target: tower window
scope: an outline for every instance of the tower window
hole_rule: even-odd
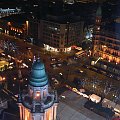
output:
[[[36,98],[38,101],[40,98],[40,91],[36,91],[35,99]]]
[[[46,91],[43,92],[43,97],[46,97]]]
[[[30,96],[33,96],[33,91],[31,87],[29,92],[30,94]]]

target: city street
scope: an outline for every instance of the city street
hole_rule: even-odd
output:
[[[49,52],[45,53],[43,48],[39,48],[39,47],[15,38],[10,36],[0,36],[1,39],[5,39],[15,41],[19,49],[19,52],[22,53],[26,54],[27,53],[31,53],[20,58],[30,67],[28,68],[30,68],[32,64],[32,60],[34,55],[37,57],[39,56],[42,61],[44,62],[46,70],[47,73],[50,78],[48,79],[51,81],[51,78],[54,77],[57,79],[58,79],[59,83],[58,85],[51,85],[55,88],[58,89],[66,84],[69,84],[73,86],[73,87],[77,87],[73,82],[76,78],[80,80],[82,83],[81,87],[85,88],[87,90],[102,96],[106,90],[108,84],[110,84],[111,88],[110,87],[111,91],[110,94],[108,93],[105,95],[104,96],[112,100],[113,100],[115,95],[117,94],[115,89],[113,88],[119,88],[120,83],[111,78],[109,78],[106,76],[98,72],[97,74],[97,72],[87,68],[87,67],[83,66],[86,65],[87,61],[89,58],[85,56],[77,59],[70,58],[68,57],[72,55],[70,54],[63,54],[57,53],[57,54],[53,52],[51,53]],[[27,75],[30,71],[30,69],[26,70],[28,71],[22,72],[22,74],[24,73],[27,74],[22,76],[27,76]],[[55,67],[52,67],[51,64],[55,64]],[[67,63],[68,64],[63,64],[64,62],[65,60]],[[56,60],[52,60],[52,58],[56,58]],[[14,74],[17,71],[13,71]],[[59,66],[58,64],[60,63],[61,65]],[[18,57],[20,55],[19,53]],[[50,82],[51,83],[53,84],[54,83]],[[83,72],[78,72],[81,71]],[[25,83],[24,85],[26,85]],[[24,81],[23,82],[24,84]]]

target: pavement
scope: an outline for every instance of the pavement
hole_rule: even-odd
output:
[[[64,96],[62,97],[60,97],[60,98],[57,111],[57,120],[105,120],[107,119],[103,117],[99,115],[98,115],[95,113],[85,108],[84,106],[85,102],[89,99],[87,99],[69,90],[67,91],[66,91],[60,96]]]

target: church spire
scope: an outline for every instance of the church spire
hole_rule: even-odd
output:
[[[102,9],[100,4],[99,7],[97,9],[96,13],[96,17],[102,17]]]

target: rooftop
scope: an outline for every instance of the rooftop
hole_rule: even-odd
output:
[[[30,85],[37,87],[41,87],[47,85],[48,83],[48,79],[46,74],[44,64],[39,60],[41,59],[38,59],[33,63],[30,75]]]
[[[83,96],[77,95],[77,94],[73,92],[68,90],[68,91],[65,92],[61,95],[66,97],[64,98],[61,97],[60,102],[58,105],[57,116],[59,118],[61,119],[59,120],[106,120],[106,119],[99,115],[98,115],[95,113],[89,110],[84,107],[84,103],[88,100],[87,99],[82,97]]]

